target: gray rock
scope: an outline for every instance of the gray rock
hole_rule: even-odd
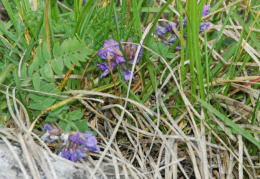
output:
[[[18,164],[18,163],[13,154],[8,147],[3,141],[0,141],[0,179],[20,179],[24,178],[24,176]],[[83,169],[78,168],[73,165],[70,164],[56,158],[55,159],[51,157],[51,161],[55,169],[57,177],[60,179],[84,179],[89,178],[90,174],[89,172]],[[19,145],[15,146],[14,144],[12,147],[19,156],[20,159],[25,167],[26,171],[30,176],[30,171],[26,160]],[[114,168],[110,166],[106,166],[102,165],[100,168],[104,171],[108,170],[114,172]],[[41,170],[39,168],[40,174],[42,179],[46,179],[47,178]],[[102,175],[101,174],[97,174],[95,175],[97,179],[103,179]],[[115,178],[115,176],[106,176],[109,178]],[[87,164],[90,166],[89,167],[93,168],[92,164]],[[29,177],[33,178],[32,176]]]

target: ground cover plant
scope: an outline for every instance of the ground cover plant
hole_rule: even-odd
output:
[[[0,43],[0,137],[6,144],[19,143],[30,165],[29,169],[33,178],[40,178],[39,171],[44,172],[47,178],[55,178],[56,174],[49,163],[51,157],[62,159],[71,164],[89,171],[92,178],[97,173],[101,173],[104,178],[111,176],[118,178],[260,178],[260,143],[259,138],[260,102],[259,73],[260,61],[260,3],[256,0],[247,1],[237,0],[222,1],[210,0],[195,1],[153,0],[148,1],[142,0],[73,0],[1,0]],[[114,174],[103,172],[99,166],[103,164],[113,166]],[[92,163],[94,167],[89,167],[86,163]]]

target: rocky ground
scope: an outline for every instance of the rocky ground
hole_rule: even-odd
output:
[[[33,177],[30,171],[28,163],[25,156],[22,151],[19,145],[17,144],[11,145],[12,149],[10,149],[7,145],[7,144],[2,141],[0,141],[0,178],[3,179],[14,179],[29,178],[33,178]],[[51,178],[66,179],[84,179],[89,178],[90,174],[87,170],[81,169],[69,164],[61,159],[57,158],[50,157],[52,166],[49,166],[54,168],[54,172],[57,176],[51,176]],[[101,167],[104,172],[114,173],[113,169],[112,167],[103,165]],[[45,174],[43,172],[39,171],[39,176],[43,179],[47,178]],[[99,174],[94,175],[97,179],[101,179],[106,178]],[[17,154],[18,160],[17,159],[12,151],[12,150]],[[111,174],[110,177],[107,175],[111,179],[116,177]],[[90,168],[91,168],[95,167],[91,164],[88,164]],[[22,162],[20,166],[19,164],[19,162]],[[24,170],[23,172],[23,167],[20,167],[24,166]],[[36,170],[35,171],[36,174],[38,171]]]

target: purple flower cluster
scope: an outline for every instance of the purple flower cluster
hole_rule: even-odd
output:
[[[46,124],[44,126],[44,131],[46,132],[41,138],[44,142],[51,143],[60,138],[63,142],[62,145],[63,149],[60,151],[60,155],[64,158],[65,158],[74,162],[77,162],[78,158],[83,158],[87,156],[87,155],[84,150],[86,147],[89,151],[93,152],[96,151],[100,151],[100,149],[98,145],[97,146],[98,141],[94,135],[91,131],[87,131],[83,133],[79,132],[78,132],[74,135],[68,136],[70,135],[65,134],[61,134],[61,136],[60,137],[56,136],[59,131],[59,129],[53,129],[52,125]]]
[[[96,138],[91,131],[87,131],[83,133],[77,132],[77,134],[73,135],[72,134],[69,138],[70,142],[68,142],[61,152],[61,156],[65,158],[74,162],[75,162],[79,159],[77,158],[83,158],[87,156],[87,155],[84,150],[85,146],[89,151],[93,152],[96,151],[100,151],[100,149],[98,145],[97,144],[98,142]]]
[[[167,24],[166,28],[161,26],[159,26],[156,30],[157,35],[158,35],[162,38],[162,42],[166,44],[167,45],[173,44],[177,39],[178,38],[176,34],[175,34],[173,30],[173,25],[176,29],[178,26],[179,22],[177,21],[169,24]],[[209,22],[203,22],[200,24],[200,28],[199,33],[203,32],[205,30],[209,27],[211,23]],[[210,5],[205,5],[203,6],[202,17],[203,17],[209,14]],[[183,28],[185,28],[187,24],[187,17],[185,17],[183,21]],[[176,49],[179,50],[180,48],[180,46],[177,46]]]
[[[120,49],[118,42],[112,39],[108,40],[105,40],[103,47],[103,49],[98,50],[98,55],[103,59],[109,60],[108,59],[109,56],[111,66],[110,70],[109,62],[108,61],[103,63],[98,64],[99,70],[102,70],[103,72],[101,76],[101,78],[105,77],[106,76],[111,72],[109,71],[112,70],[117,66],[122,66],[124,70],[123,75],[125,80],[130,80],[131,72],[127,67],[128,64],[132,65],[134,61],[135,54],[137,49],[137,45],[131,45],[131,38],[129,38],[127,42],[130,42],[126,44],[122,44],[122,47],[124,52],[126,56],[126,59],[125,59],[121,50]],[[142,48],[138,55],[137,62],[137,64],[140,60],[142,56],[143,52]],[[123,38],[120,42],[124,42]]]

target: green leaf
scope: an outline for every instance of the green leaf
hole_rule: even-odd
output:
[[[66,131],[67,124],[67,123],[63,121],[59,121],[58,125],[64,130],[65,130],[65,132],[69,132],[70,131]]]
[[[33,76],[33,85],[35,90],[38,91],[40,90],[40,76],[38,72],[36,73],[34,73]]]
[[[38,59],[35,59],[35,57],[31,65],[29,66],[32,66],[34,71],[39,71],[39,63]]]
[[[42,49],[42,55],[47,63],[48,62],[51,60],[51,58],[50,54],[48,50],[47,43],[45,42],[43,42]]]
[[[45,80],[51,82],[53,82],[55,80],[50,78],[45,74],[45,72],[44,68],[41,68],[40,70],[40,74],[44,79]]]
[[[81,119],[83,115],[83,113],[82,112],[78,110],[73,110],[75,111],[70,112],[71,118],[72,121],[76,121]]]
[[[69,51],[68,48],[68,42],[67,44],[68,40],[65,40],[62,44],[60,50],[60,55],[64,55],[63,54],[68,52]]]
[[[28,106],[30,109],[42,111],[42,110],[47,109],[43,107],[42,104],[37,103],[33,103]]]
[[[49,78],[52,78],[53,80],[54,76],[53,71],[50,64],[48,63],[46,63],[44,67],[44,71],[45,75]]]
[[[70,109],[70,107],[66,105],[65,105],[61,107],[56,109],[55,110],[50,113],[52,113],[56,115],[59,115],[62,111],[66,111],[66,110]]]
[[[59,55],[60,46],[58,42],[54,44],[53,51],[53,56],[56,58],[58,58],[60,54]]]
[[[49,116],[45,119],[45,122],[55,122],[59,119],[58,118],[51,116],[53,117]]]
[[[76,57],[77,60],[82,62],[86,62],[85,55],[77,53],[76,54],[75,52],[74,57]]]
[[[69,56],[67,56],[64,58],[64,62],[67,67],[72,70],[74,70],[74,68],[72,64],[71,63]]]
[[[73,46],[73,42],[71,38],[68,38],[67,43],[66,41],[66,46],[67,50],[64,52],[72,52],[74,48]]]
[[[45,95],[43,96],[31,95],[29,96],[32,100],[32,97],[34,102],[31,102],[29,106],[29,108],[36,110],[41,110],[41,111],[46,109],[52,105],[54,104],[57,99],[53,97],[47,97],[47,99]]]
[[[74,51],[78,49],[82,49],[80,48],[85,47],[84,41],[83,43],[80,43],[76,37],[74,37],[72,43],[71,47],[72,45],[72,51]]]
[[[159,53],[159,50],[157,42],[156,43],[154,37],[152,37],[149,43],[149,47],[154,51],[158,53]]]
[[[74,55],[70,55],[71,62],[75,64],[76,66],[81,67],[81,65],[77,59]]]
[[[59,67],[56,59],[54,59],[53,61],[52,59],[51,65],[54,72],[59,75],[63,75],[63,73],[60,69]]]
[[[162,43],[158,43],[159,51],[160,49],[160,54],[164,57],[165,57],[169,49],[169,46],[166,45]]]
[[[41,46],[39,46],[36,54],[34,58],[34,61],[38,61],[39,66],[43,67],[45,64],[46,63],[42,55],[42,51],[41,48],[42,50]]]
[[[60,71],[63,71],[64,65],[63,60],[60,56],[57,60],[57,64]]]
[[[90,129],[89,129],[87,124],[87,120],[86,119],[84,120],[74,122],[75,125],[81,133],[83,133],[87,131],[90,131]]]
[[[27,80],[25,80],[21,81],[21,86],[24,86],[22,85],[27,86],[32,85],[30,84],[32,80],[30,79]]]
[[[85,49],[81,51],[82,55],[86,58],[89,58],[86,56],[92,55],[93,54],[93,50],[86,47],[87,48],[83,48]]]
[[[21,73],[21,77],[24,78],[28,78],[27,69],[26,63],[24,63],[22,64]]]
[[[44,109],[48,109],[47,108],[54,104],[57,99],[58,98],[52,97],[48,97],[47,99],[46,97],[42,105],[44,106]]]
[[[31,94],[28,95],[29,98],[35,102],[40,101],[41,100],[41,96],[40,96],[36,94],[31,93]]]
[[[33,68],[32,64],[27,68],[28,70],[28,75],[29,77],[33,76],[34,69]]]
[[[2,83],[6,78],[12,70],[13,69],[15,65],[13,64],[9,64],[5,70],[4,70],[2,74],[0,74],[0,84],[2,84]]]
[[[173,53],[167,53],[166,56],[166,58],[174,58],[176,55]]]

